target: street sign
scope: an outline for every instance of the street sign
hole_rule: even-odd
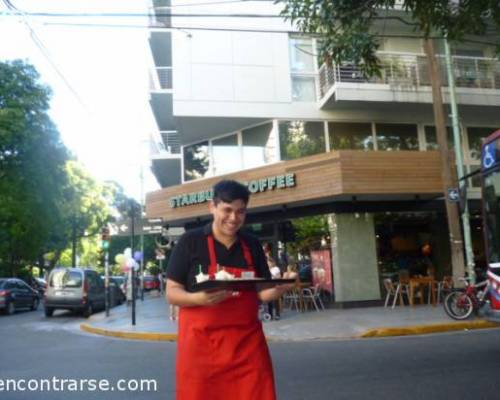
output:
[[[448,199],[450,202],[454,202],[458,203],[460,200],[460,194],[458,188],[449,188],[448,191]]]

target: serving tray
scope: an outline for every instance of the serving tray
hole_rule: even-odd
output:
[[[199,283],[193,284],[192,290],[196,292],[199,291],[224,290],[243,291],[260,290],[266,288],[270,288],[278,285],[295,283],[295,279],[272,279],[254,278],[252,279],[217,280],[209,280]]]

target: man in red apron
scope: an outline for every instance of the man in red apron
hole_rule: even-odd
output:
[[[188,231],[180,238],[170,258],[167,273],[167,294],[169,302],[180,306],[177,366],[177,400],[272,400],[276,399],[272,366],[269,352],[258,316],[259,301],[268,302],[279,297],[294,285],[285,285],[257,292],[245,291],[236,293],[225,291],[193,292],[192,287],[196,280],[195,276],[201,272],[213,276],[219,266],[239,278],[244,271],[253,271],[256,277],[271,278],[261,245],[256,238],[239,232],[245,220],[249,192],[246,187],[235,181],[220,181],[214,188],[214,195],[209,207],[214,219],[212,223],[203,228]]]

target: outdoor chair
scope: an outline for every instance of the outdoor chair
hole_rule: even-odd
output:
[[[294,306],[297,311],[300,311],[300,298],[298,289],[294,288],[294,289],[288,291],[284,294],[283,299],[283,308],[288,307],[292,311]]]
[[[439,281],[437,287],[437,301],[438,303],[442,301],[442,297],[443,297],[453,289],[453,280],[452,276],[444,276],[442,281]]]
[[[309,304],[313,306],[316,310],[317,311],[324,310],[325,308],[320,296],[320,289],[319,285],[315,285],[314,287],[310,288],[303,288],[302,290],[302,294],[304,301],[305,305]]]
[[[398,297],[401,305],[404,305],[403,295],[409,296],[408,284],[400,281],[396,287],[390,278],[383,279],[384,288],[386,289],[386,297],[384,307],[388,306],[391,296],[393,297],[392,307],[390,308],[394,309],[396,304]]]

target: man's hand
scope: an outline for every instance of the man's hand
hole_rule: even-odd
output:
[[[218,304],[232,295],[232,291],[221,290],[216,291],[203,291],[192,293],[192,297],[195,303],[200,306],[208,306]]]
[[[261,290],[258,294],[260,300],[264,302],[269,302],[275,300],[279,298],[286,292],[295,288],[295,283],[289,283],[291,284],[286,284],[278,285],[272,288],[266,289]]]

